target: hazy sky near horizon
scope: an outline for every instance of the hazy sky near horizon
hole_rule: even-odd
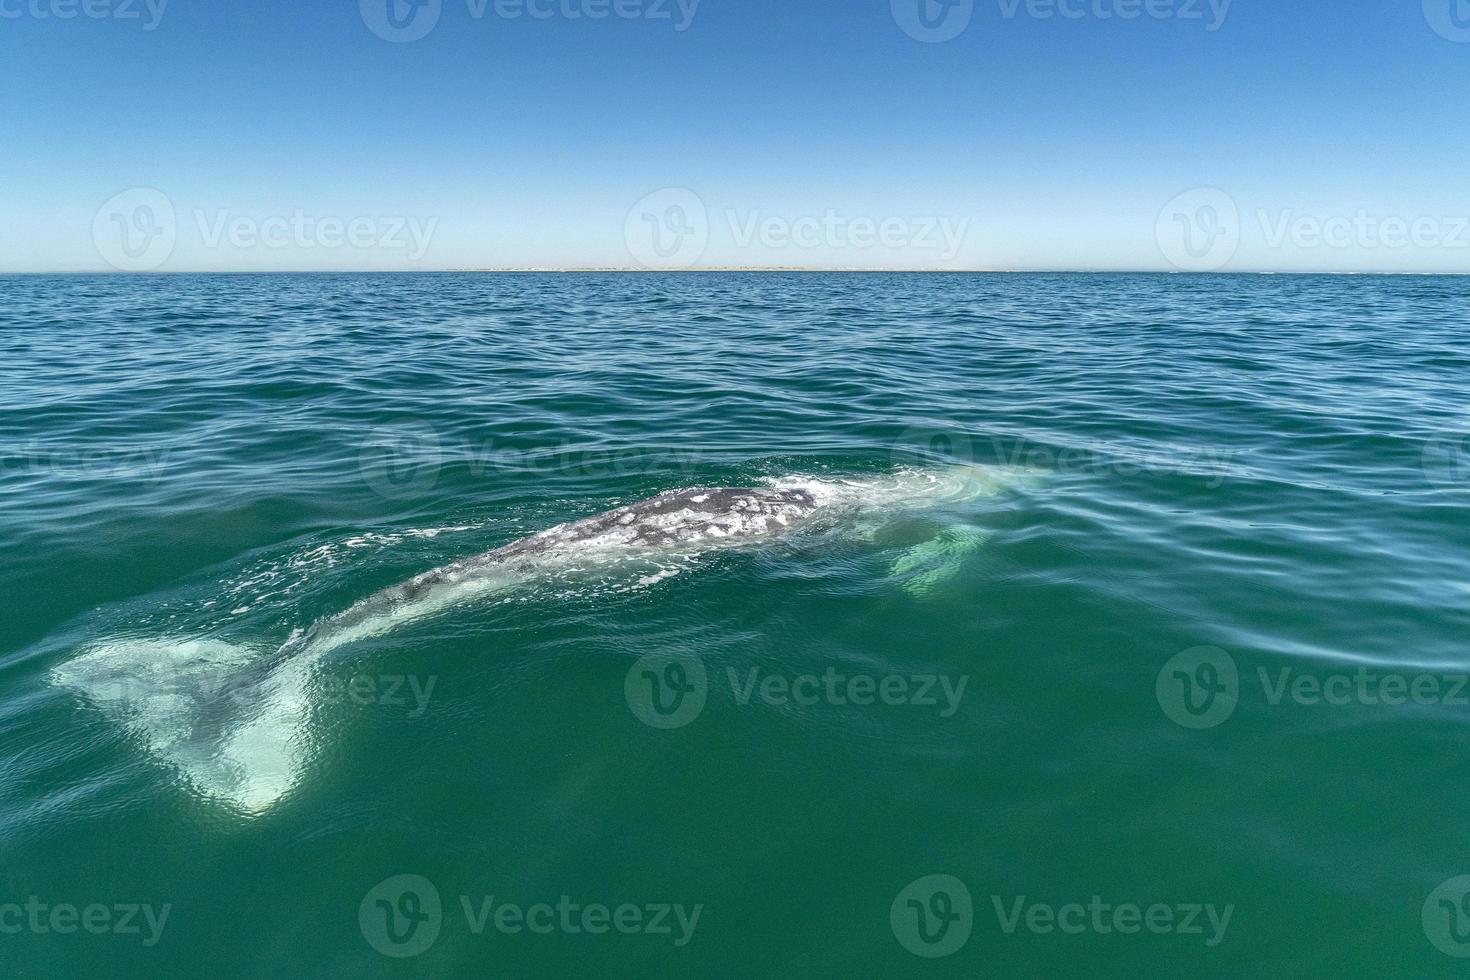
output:
[[[0,80],[9,96],[0,126],[0,271],[422,269],[505,267],[778,265],[862,268],[1470,271],[1470,131],[1463,112],[1470,85],[1470,0],[855,0],[353,0],[244,4],[207,0],[0,0]]]

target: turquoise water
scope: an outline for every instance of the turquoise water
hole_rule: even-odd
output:
[[[0,596],[0,974],[7,976],[1033,976],[1453,976],[1470,947],[1470,829],[1461,816],[1470,706],[1470,432],[1466,281],[1458,278],[736,274],[0,277]],[[581,558],[543,567],[326,649],[283,643],[379,589],[554,525],[675,488],[763,483],[838,488],[847,496],[790,533],[736,547]]]

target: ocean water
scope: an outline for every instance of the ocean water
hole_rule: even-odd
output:
[[[727,274],[100,276],[0,277],[0,976],[10,977],[1043,976],[1449,976],[1464,971],[1470,942],[1470,825],[1463,817],[1470,730],[1470,280],[1412,277]],[[387,610],[328,644],[310,627],[386,587],[545,529],[669,490],[704,486],[814,487],[829,504],[787,533],[719,547],[586,550],[441,592],[416,616]]]

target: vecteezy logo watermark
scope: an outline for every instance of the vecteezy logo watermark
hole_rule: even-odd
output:
[[[364,24],[377,36],[387,41],[398,43],[406,43],[424,38],[437,24],[442,10],[442,0],[359,0],[359,11]]]
[[[627,20],[669,21],[675,32],[681,33],[691,28],[700,0],[466,0],[470,17],[477,20],[485,17],[488,8],[500,19],[515,20],[524,17],[535,20],[563,19],[570,20],[601,20],[610,17]]]
[[[1129,446],[1125,444],[1065,447],[1033,443],[1029,440],[998,436],[976,437],[954,423],[919,424],[907,428],[894,440],[892,456],[898,465],[927,465],[939,462],[973,466],[972,485],[977,491],[993,484],[993,475],[987,474],[987,467],[999,466],[1041,472],[1080,472],[1127,478],[1143,474],[1191,475],[1204,478],[1209,489],[1219,488],[1237,470],[1233,462],[1245,451],[1202,446],[1193,450],[1161,452]]]
[[[1359,209],[1352,213],[1320,215],[1300,212],[1292,208],[1255,210],[1253,226],[1243,221],[1235,198],[1219,188],[1204,188],[1185,192],[1169,202],[1159,214],[1155,229],[1156,241],[1168,262],[1181,271],[1204,272],[1218,270],[1231,263],[1247,231],[1270,249],[1387,251],[1418,250],[1470,250],[1470,215],[1382,215]]]
[[[494,438],[484,440],[479,446],[463,444],[471,476],[482,477],[491,472],[557,472],[586,475],[613,474],[617,475],[679,473],[690,473],[696,470],[704,453],[696,448],[685,448],[673,445],[653,447],[636,446],[588,448],[584,443],[567,442],[560,445],[536,448],[514,447],[496,447]]]
[[[988,460],[989,456],[982,456],[981,440],[952,422],[913,424],[904,429],[893,442],[893,455],[899,465],[924,465],[936,462],[976,463]],[[998,448],[998,439],[990,437],[991,448]]]
[[[1425,17],[1434,31],[1448,40],[1458,43],[1470,43],[1470,0],[1423,0],[1423,9]]]
[[[969,232],[970,219],[944,216],[881,216],[847,215],[829,207],[821,213],[793,216],[769,214],[760,209],[724,209],[721,222],[713,222],[703,199],[689,188],[665,188],[646,195],[632,207],[625,218],[624,237],[630,256],[645,269],[688,269],[703,257],[714,231],[720,231],[738,249],[762,248],[768,250],[800,249],[805,250],[854,251],[878,248],[915,252],[949,261],[957,257]]]
[[[974,923],[974,913],[971,895],[966,885],[956,877],[944,874],[933,874],[918,879],[903,888],[894,899],[890,908],[890,926],[898,942],[912,954],[926,958],[938,958],[950,955],[962,948],[970,937]]]
[[[1213,948],[1223,941],[1235,907],[1233,903],[1218,907],[1212,903],[1155,903],[1144,906],[1128,902],[1113,904],[1094,894],[1087,903],[1071,902],[1058,906],[1042,902],[1028,902],[1026,896],[1006,897],[991,895],[991,901],[1002,931],[1010,936],[1023,926],[1030,933],[1044,935],[1059,932],[1066,935],[1097,934],[1137,934],[1145,930],[1156,935],[1202,936],[1206,946]]]
[[[830,207],[820,215],[805,215],[794,218],[778,215],[767,215],[758,209],[743,213],[726,209],[724,216],[736,247],[747,248],[756,243],[771,249],[793,248],[868,249],[876,247],[934,252],[943,261],[957,257],[968,232],[970,218],[953,219],[941,216],[902,217],[888,216],[880,218],[844,215]]]
[[[1304,672],[1290,666],[1269,670],[1261,665],[1255,674],[1267,705],[1275,707],[1287,702],[1303,707],[1384,706],[1421,705],[1470,706],[1470,673],[1386,672],[1359,665],[1355,670],[1323,673]],[[1221,648],[1205,646],[1184,651],[1170,659],[1157,675],[1156,696],[1167,717],[1181,726],[1194,729],[1213,728],[1228,719],[1240,700],[1242,688],[1235,659]]]
[[[1231,261],[1239,247],[1241,236],[1241,226],[1238,208],[1234,199],[1226,192],[1217,188],[1201,188],[1182,193],[1166,204],[1159,214],[1155,226],[1156,241],[1165,258],[1178,270],[1193,272],[1207,272],[1221,269]]]
[[[173,205],[169,198],[157,189],[139,187],[121,192],[104,203],[95,214],[92,229],[93,243],[102,259],[114,268],[123,271],[152,271],[163,265],[173,253],[177,239],[177,223]]]
[[[433,427],[425,423],[408,423],[400,425],[381,426],[373,430],[361,445],[359,453],[359,470],[368,486],[379,494],[389,499],[410,499],[428,492],[436,483],[444,458],[437,434]]]
[[[1170,659],[1158,673],[1156,681],[1156,697],[1166,716],[1184,728],[1203,729],[1218,726],[1230,717],[1238,703],[1240,686],[1237,666],[1233,658],[1224,650],[1214,646],[1199,646],[1180,652]]]
[[[562,894],[556,903],[539,902],[528,905],[497,899],[496,895],[473,896],[461,893],[458,901],[469,934],[480,937],[490,928],[503,935],[533,934],[604,935],[611,933],[671,937],[673,946],[683,948],[692,940],[704,908],[703,903],[687,906],[682,903],[583,903]],[[359,905],[359,924],[364,938],[376,951],[393,958],[409,958],[426,952],[438,938],[446,920],[438,890],[432,882],[419,875],[405,874],[389,878],[370,889]]]
[[[402,254],[410,261],[419,261],[426,255],[438,225],[438,218],[423,219],[412,216],[351,216],[313,215],[300,208],[288,214],[260,216],[235,214],[224,208],[209,212],[197,208],[193,210],[193,230],[201,247],[212,250],[228,247],[237,249],[276,248],[376,250]],[[112,197],[94,214],[92,238],[99,255],[111,266],[122,271],[148,271],[160,268],[174,253],[181,229],[172,199],[155,188],[133,188]]]
[[[1447,955],[1458,958],[1470,958],[1470,875],[1460,875],[1444,881],[1429,894],[1422,907],[1421,922],[1425,935],[1436,948]]]
[[[928,43],[938,43],[954,39],[967,28],[973,15],[974,0],[890,0],[890,9],[895,22],[904,33],[918,41]]]
[[[498,473],[557,473],[577,475],[663,475],[688,474],[697,469],[704,452],[672,445],[587,448],[585,443],[569,442],[541,447],[499,446],[493,437],[479,442],[447,435],[443,440],[430,424],[417,421],[374,428],[362,441],[359,451],[360,472],[373,490],[393,499],[408,498],[433,488],[443,464],[452,459],[463,462],[471,477],[481,478]],[[0,455],[0,473],[11,464]],[[25,467],[26,459],[20,456],[14,465]]]
[[[438,218],[422,219],[410,216],[356,216],[349,218],[310,215],[298,208],[291,215],[255,216],[233,215],[226,209],[217,209],[211,214],[196,208],[193,213],[199,235],[206,248],[216,249],[224,245],[238,249],[264,248],[335,249],[346,248],[403,251],[409,261],[418,261],[426,254],[438,225]]]
[[[817,704],[867,706],[878,704],[890,706],[910,705],[938,708],[938,717],[947,718],[955,715],[969,678],[966,674],[955,679],[945,675],[923,674],[911,675],[891,674],[879,676],[867,674],[844,675],[831,665],[821,674],[786,675],[774,673],[761,674],[760,666],[752,666],[742,679],[733,666],[725,668],[735,704],[746,706],[754,699],[771,706],[780,706],[793,703],[802,706],[812,706]]]
[[[1028,900],[1028,896],[989,895],[1000,932],[1009,937],[1021,930],[1037,935],[1061,934],[1134,935],[1145,931],[1157,935],[1200,936],[1208,948],[1218,946],[1225,938],[1235,907],[1233,903],[1220,906],[1210,903],[1113,903],[1093,894],[1087,902],[1069,902],[1058,905]],[[951,875],[937,874],[920,878],[902,889],[890,908],[890,925],[901,946],[920,957],[935,958],[950,955],[965,945],[976,922],[971,894],[964,883]]]
[[[1135,20],[1145,16],[1155,20],[1201,21],[1208,33],[1218,31],[1225,23],[1233,0],[998,0],[1003,17],[1008,20],[1014,19],[1023,12],[1030,18],[1041,20],[1057,18],[1069,20]]]
[[[822,704],[840,707],[909,706],[935,710],[940,718],[950,718],[957,712],[970,677],[929,674],[847,674],[830,665],[821,673],[788,674],[764,671],[758,664],[743,672],[731,666],[724,669],[732,704],[743,707],[756,703],[774,707],[793,705],[808,707]],[[657,729],[681,728],[694,720],[704,708],[712,688],[707,670],[700,660],[683,654],[652,654],[639,659],[625,676],[624,691],[628,705],[636,717]]]
[[[700,0],[465,0],[466,11],[470,20],[479,21],[490,15],[503,20],[548,20],[553,19],[598,21],[613,17],[624,20],[670,21],[675,32],[684,32],[692,26]],[[432,31],[440,21],[443,0],[359,0],[359,9],[364,24],[378,37],[394,43],[405,43],[420,40]]]
[[[369,945],[384,955],[396,958],[407,958],[419,955],[431,947],[437,939],[442,925],[442,909],[440,895],[431,881],[418,875],[405,874],[388,878],[372,888],[363,898],[359,907],[359,926]]]
[[[154,947],[159,941],[172,908],[172,904],[164,904],[156,908],[150,904],[128,903],[107,904],[93,903],[80,906],[70,903],[48,903],[33,895],[28,897],[24,903],[10,902],[0,903],[0,935],[17,935],[23,933],[38,935],[70,935],[82,932],[92,935],[138,936],[145,947]]]
[[[152,31],[159,27],[169,0],[0,0],[0,20],[18,20],[24,18],[36,20],[72,20],[79,16],[94,20],[140,21],[144,31]]]
[[[704,709],[708,693],[707,669],[699,659],[688,655],[655,653],[644,656],[634,663],[625,676],[624,687],[625,700],[634,714],[647,725],[660,729],[680,728],[694,721]]]
[[[1429,484],[1441,489],[1470,489],[1470,431],[1440,433],[1428,441],[1422,455],[1422,469]]]
[[[638,265],[648,269],[665,268],[687,268],[698,262],[707,247],[709,236],[708,214],[702,199],[688,188],[665,188],[651,193],[640,199],[630,210],[625,219],[624,236],[628,251]]]

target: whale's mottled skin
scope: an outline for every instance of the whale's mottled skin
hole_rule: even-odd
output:
[[[411,581],[408,586],[528,554],[554,551],[571,546],[626,546],[659,547],[715,540],[761,537],[789,530],[816,508],[816,499],[804,490],[756,488],[694,488],[668,492],[580,520],[556,526],[465,561],[445,566]]]
[[[703,548],[727,546],[792,531],[818,508],[819,502],[811,492],[794,488],[682,488],[576,521],[558,525],[490,551],[430,570],[365,598],[343,612],[320,620],[281,649],[283,657],[308,644],[317,648],[336,645],[373,631],[372,624],[399,623],[437,610],[460,590],[473,591],[478,580],[516,570],[528,560],[602,549]]]

